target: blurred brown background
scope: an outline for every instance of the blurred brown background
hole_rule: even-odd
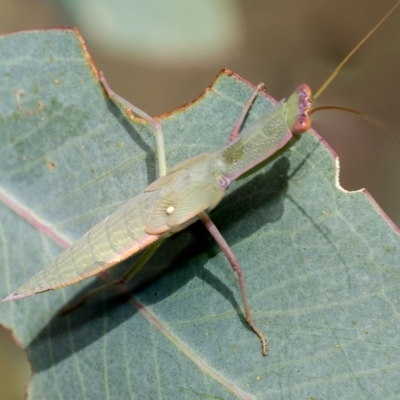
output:
[[[301,83],[305,82],[316,90],[345,56],[394,4],[393,0],[368,1],[358,0],[310,0],[306,2],[293,0],[214,0],[198,2],[187,0],[155,0],[144,2],[137,0],[66,0],[62,2],[39,0],[0,0],[0,33],[5,34],[18,30],[77,25],[84,37],[97,68],[104,72],[112,89],[151,115],[159,115],[191,101],[199,96],[224,66],[230,68],[254,84],[265,82],[269,94],[278,99],[286,97]],[[366,187],[390,217],[400,226],[400,178],[398,173],[400,164],[400,112],[400,38],[399,34],[400,8],[357,53],[319,100],[318,105],[337,105],[353,108],[373,116],[391,127],[397,135],[397,139],[350,114],[331,111],[316,113],[314,120],[314,127],[338,153],[341,161],[341,183],[348,191]],[[0,329],[0,400],[23,399],[24,383],[29,379],[29,369],[21,366],[25,356],[15,352],[6,331]],[[9,378],[11,372],[17,372],[16,377]]]

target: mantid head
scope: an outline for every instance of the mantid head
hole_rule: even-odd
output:
[[[287,122],[290,130],[294,134],[300,134],[304,132],[311,127],[311,113],[312,93],[310,87],[306,84],[301,84],[296,90],[289,98],[286,103]]]

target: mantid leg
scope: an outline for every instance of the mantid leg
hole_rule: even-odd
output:
[[[265,89],[265,85],[261,82],[256,88],[251,96],[246,103],[239,118],[236,123],[230,134],[227,144],[229,144],[232,142],[238,137],[240,129],[242,126],[243,122],[247,115],[249,110],[260,91]]]
[[[159,121],[158,121],[123,98],[117,94],[111,89],[106,80],[102,72],[100,72],[99,82],[101,82],[109,97],[112,98],[126,107],[135,113],[142,118],[154,125],[155,130],[157,153],[158,164],[159,170],[159,178],[165,175],[167,171],[167,168],[165,152],[164,137],[162,130],[162,127]]]
[[[128,271],[120,278],[103,285],[90,291],[79,299],[76,302],[60,311],[59,316],[62,316],[72,311],[80,306],[87,300],[91,297],[97,294],[127,283],[145,264],[151,257],[161,245],[165,239],[161,239],[156,242],[150,245],[145,249],[140,257]]]
[[[266,356],[268,352],[268,347],[266,339],[264,335],[261,331],[255,324],[252,317],[251,313],[248,299],[246,291],[243,273],[238,261],[227,243],[223,237],[206,212],[202,212],[199,216],[200,216],[201,220],[222,250],[229,261],[233,269],[236,273],[238,277],[239,283],[244,305],[246,319],[251,327],[254,331],[259,337],[261,341],[263,355]]]
[[[81,305],[92,296],[104,291],[114,288],[119,285],[127,283],[144,265],[158,249],[165,239],[160,239],[145,249],[141,256],[133,266],[119,279],[108,283],[90,291],[70,306],[62,310],[58,315],[64,315],[75,309]],[[159,170],[159,177],[164,176],[167,171],[164,140],[161,124],[155,119],[150,116],[112,91],[105,78],[101,71],[99,79],[110,98],[112,98],[126,107],[147,121],[154,125],[157,147],[157,154]]]

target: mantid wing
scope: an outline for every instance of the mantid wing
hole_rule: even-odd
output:
[[[39,272],[2,301],[9,301],[23,298],[38,293],[61,288],[78,282],[108,269],[142,250],[159,239],[158,235],[150,235],[145,232],[144,228],[153,211],[153,204],[159,202],[161,195],[160,191],[154,191],[140,194],[122,206],[109,216],[105,218],[79,239],[67,250],[60,254],[55,261]]]
[[[161,234],[167,230],[172,229],[175,233],[198,219],[197,215],[204,210],[211,210],[217,205],[224,195],[226,187],[221,185],[224,181],[217,164],[215,154],[209,154],[205,153],[187,160],[172,168],[170,172],[156,181],[145,189],[144,193],[152,192],[158,190],[162,193],[162,197],[156,206],[145,228],[146,232],[150,234]]]

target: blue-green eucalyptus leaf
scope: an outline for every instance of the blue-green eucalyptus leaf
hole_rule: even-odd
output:
[[[268,163],[231,186],[226,199],[210,214],[242,264],[254,320],[269,338],[269,357],[262,357],[259,340],[245,322],[237,280],[227,261],[200,223],[166,241],[125,295],[116,290],[93,299],[76,311],[60,319],[56,314],[67,304],[102,282],[100,278],[0,306],[0,323],[11,328],[28,353],[34,373],[28,391],[30,399],[188,399],[205,398],[226,399],[395,398],[400,391],[399,366],[400,243],[398,231],[365,191],[346,193],[336,186],[336,158],[317,134],[310,132],[295,140]],[[76,30],[22,32],[0,38],[0,296],[6,296],[48,263],[89,228],[156,179],[155,141],[151,124],[133,118],[107,98],[96,77],[96,71]],[[212,148],[216,142],[226,140],[253,88],[236,75],[225,70],[196,102],[161,118],[166,138],[167,160],[170,166]],[[270,98],[259,96],[246,123],[258,117],[272,105]],[[154,273],[168,266],[174,267],[148,286],[142,284]],[[115,269],[116,274],[129,267],[130,260]]]

